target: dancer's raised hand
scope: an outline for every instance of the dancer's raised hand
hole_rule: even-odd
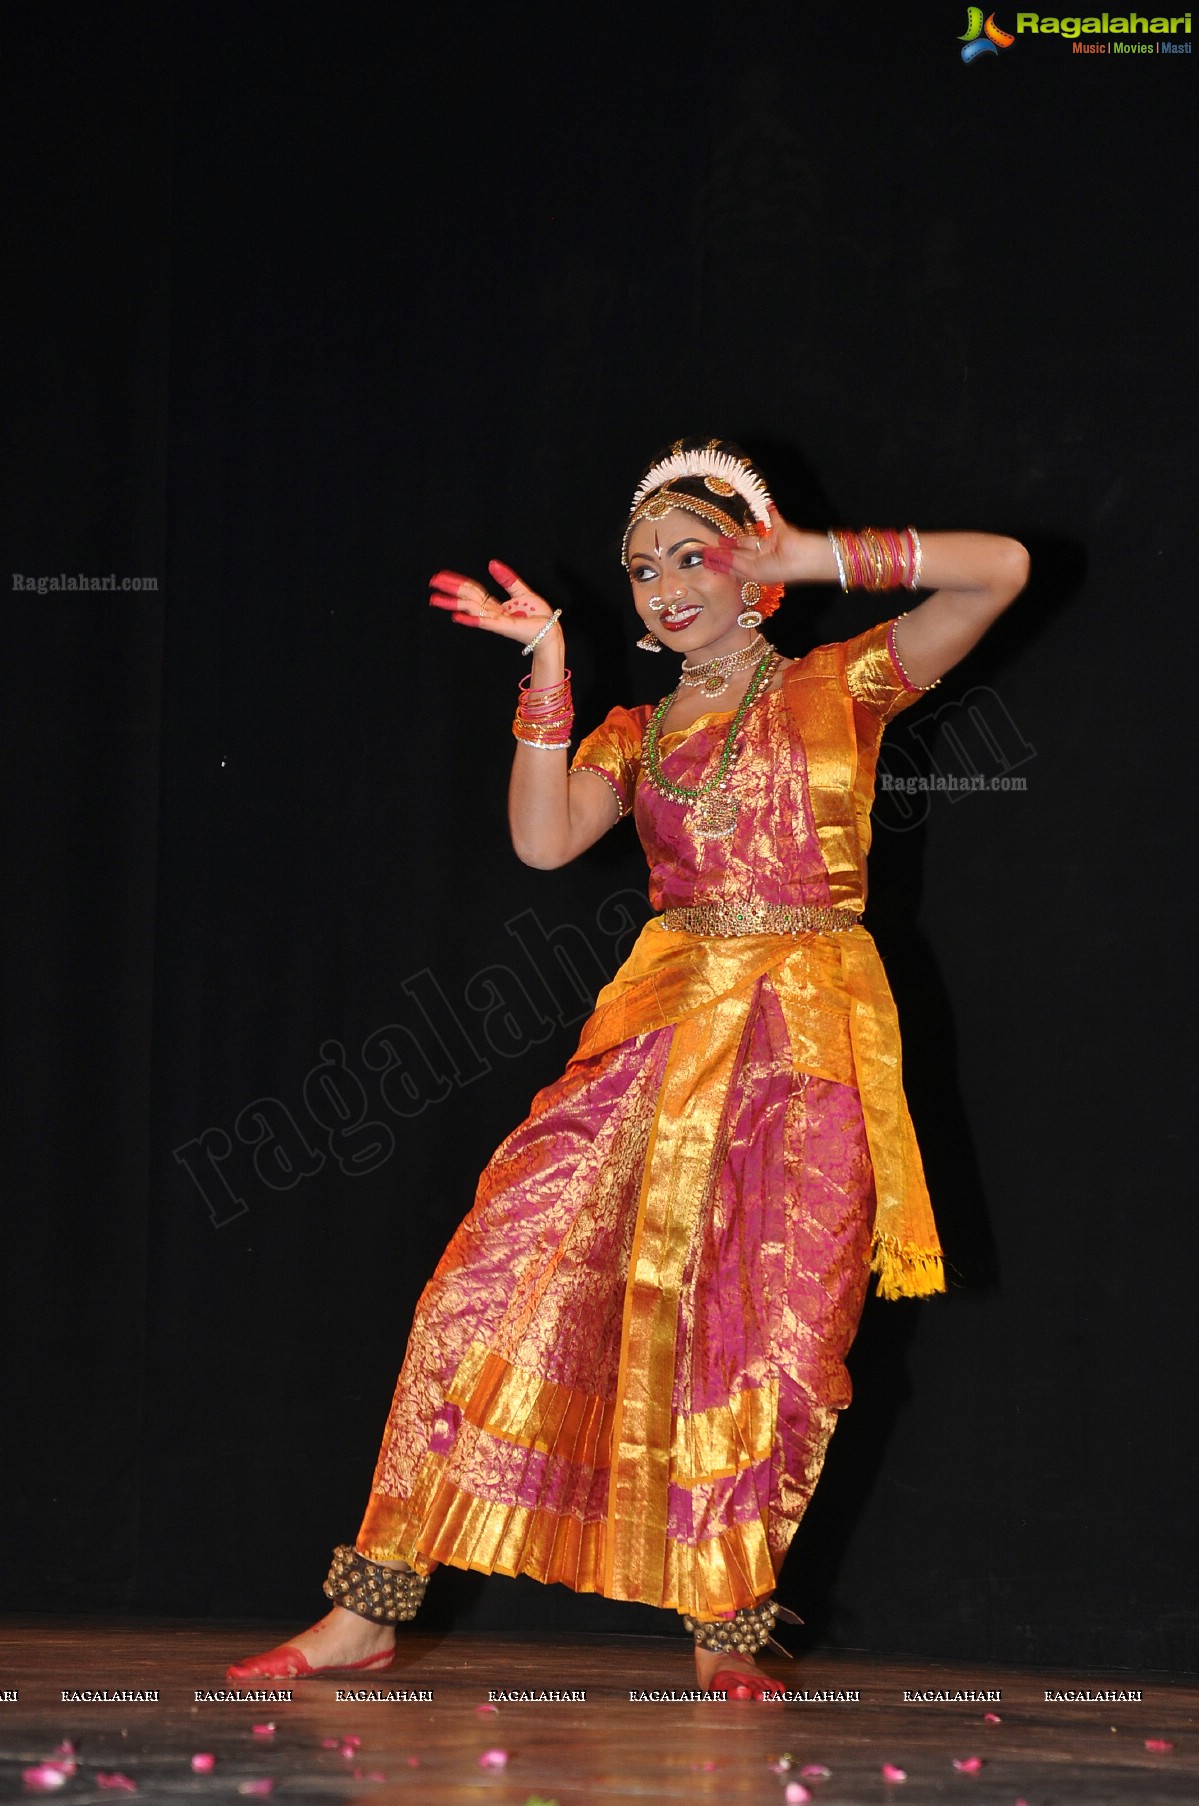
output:
[[[811,577],[811,545],[818,537],[794,526],[772,505],[770,509],[770,529],[764,536],[750,533],[734,539],[723,536],[717,545],[704,547],[702,557],[707,568],[745,580],[753,580],[761,584],[787,584]]]
[[[495,599],[479,581],[450,571],[439,572],[431,580],[430,606],[451,611],[451,621],[460,625],[484,629],[526,645],[540,632],[554,612],[544,599],[531,590],[508,566],[497,560],[491,560],[488,567],[490,574],[508,593],[503,601]]]

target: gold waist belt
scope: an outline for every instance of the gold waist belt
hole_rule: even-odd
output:
[[[666,930],[701,935],[729,936],[759,934],[795,934],[813,932],[833,932],[851,928],[859,922],[860,916],[846,909],[809,905],[771,905],[763,903],[740,904],[718,902],[701,905],[666,909],[656,918]]]

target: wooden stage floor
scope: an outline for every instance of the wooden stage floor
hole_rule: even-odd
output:
[[[235,1801],[268,1796],[281,1803],[405,1802],[407,1806],[575,1806],[634,1800],[880,1806],[959,1802],[974,1806],[1148,1806],[1199,1802],[1199,1681],[1152,1674],[1040,1671],[838,1653],[770,1664],[803,1697],[787,1705],[633,1698],[629,1695],[694,1688],[687,1645],[678,1639],[592,1637],[534,1642],[404,1632],[396,1665],[385,1674],[291,1683],[291,1699],[219,1699],[226,1663],[278,1641],[285,1627],[48,1620],[0,1623],[0,1797],[29,1800],[44,1797],[23,1775],[50,1760],[66,1767],[40,1777],[62,1801],[115,1803],[135,1792],[143,1803]],[[494,1692],[565,1695],[561,1699],[488,1700]],[[192,1769],[196,1754],[214,1758],[208,1770]],[[907,1779],[884,1778],[883,1764],[902,1770]]]

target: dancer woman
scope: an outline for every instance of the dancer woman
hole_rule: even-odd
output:
[[[981,533],[810,532],[785,522],[749,459],[722,441],[679,441],[647,470],[633,497],[622,555],[647,649],[684,655],[677,685],[657,708],[614,709],[567,763],[573,713],[560,614],[501,563],[489,566],[505,600],[469,577],[440,573],[431,600],[456,622],[518,642],[532,661],[517,707],[509,812],[513,845],[524,862],[547,870],[572,860],[631,812],[648,856],[654,916],[597,1004],[564,1076],[543,1090],[484,1171],[476,1199],[420,1299],[358,1542],[338,1549],[325,1589],[333,1611],[287,1645],[229,1669],[234,1680],[386,1666],[397,1620],[410,1618],[437,1563],[531,1577],[678,1611],[694,1635],[699,1683],[759,1697],[777,1688],[754,1662],[776,1619],[775,1581],[851,1389],[845,1365],[872,1269],[884,1298],[943,1291],[942,1257],[903,1091],[896,1012],[871,937],[861,925],[875,768],[884,725],[961,660],[1027,581],[1028,555],[1015,540]],[[757,632],[789,584],[840,581],[843,588],[931,590],[916,606],[853,638],[785,660]]]

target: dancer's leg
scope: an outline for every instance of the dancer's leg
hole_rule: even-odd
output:
[[[395,1617],[374,1616],[335,1603],[330,1612],[281,1646],[229,1667],[228,1678],[234,1682],[295,1678],[323,1670],[347,1668],[382,1668],[387,1666],[394,1650],[396,1631]],[[399,1575],[413,1575],[413,1571],[401,1560],[369,1564]],[[414,1606],[405,1615],[412,1616],[421,1586],[414,1575],[411,1596]],[[395,1613],[396,1601],[384,1602],[379,1610]]]

